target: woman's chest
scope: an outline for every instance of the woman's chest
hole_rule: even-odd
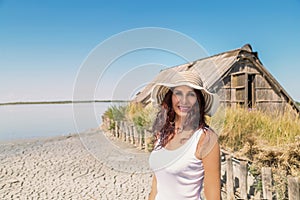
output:
[[[166,145],[165,148],[169,150],[175,150],[179,148],[189,141],[191,138],[193,134],[190,132],[182,132],[184,133],[176,134],[175,135]]]

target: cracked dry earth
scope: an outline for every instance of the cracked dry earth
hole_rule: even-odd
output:
[[[145,153],[141,153],[136,149],[122,144],[119,146],[108,141],[104,134],[99,130],[93,130],[82,135],[65,136],[47,139],[38,139],[19,142],[7,143],[0,144],[0,200],[17,199],[104,199],[110,200],[120,199],[124,200],[137,199],[147,199],[151,187],[152,174],[148,168],[148,160],[149,154]]]

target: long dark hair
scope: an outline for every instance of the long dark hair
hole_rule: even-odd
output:
[[[168,142],[174,137],[175,133],[175,118],[176,114],[172,106],[172,99],[173,91],[174,90],[170,89],[165,96],[163,101],[161,105],[161,108],[157,114],[157,116],[153,124],[152,130],[156,137],[159,142],[156,146],[156,148],[165,147]],[[205,100],[203,95],[201,91],[194,89],[197,97],[197,101],[191,110],[188,114],[184,123],[183,128],[190,127],[194,130],[201,128],[207,127],[205,119]]]

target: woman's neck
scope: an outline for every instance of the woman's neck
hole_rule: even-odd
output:
[[[179,133],[187,129],[189,129],[188,127],[184,127],[185,123],[185,118],[183,117],[177,117],[175,120],[175,131],[177,131]]]

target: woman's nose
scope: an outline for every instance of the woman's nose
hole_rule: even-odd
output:
[[[187,96],[185,95],[183,95],[180,99],[180,103],[185,104],[188,102]]]

